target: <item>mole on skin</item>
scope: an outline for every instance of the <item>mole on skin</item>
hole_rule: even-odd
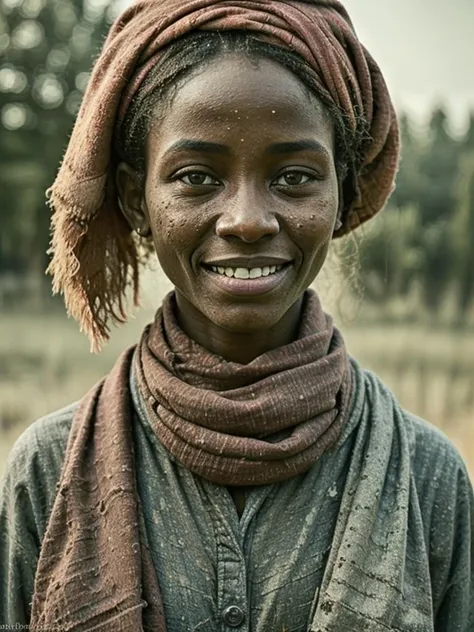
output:
[[[270,60],[260,60],[257,65],[236,55],[217,59],[188,79],[176,92],[166,114],[152,124],[146,146],[147,173],[140,210],[146,214],[159,260],[166,274],[175,286],[180,324],[189,336],[221,356],[245,363],[269,349],[288,343],[293,339],[299,318],[302,295],[317,275],[325,259],[339,210],[338,184],[334,156],[334,127],[322,104],[285,68]],[[217,273],[216,269],[256,268],[268,261],[281,268],[264,278],[242,280]],[[130,215],[130,185],[122,188],[122,200]]]

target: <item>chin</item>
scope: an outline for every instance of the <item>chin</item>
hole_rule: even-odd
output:
[[[224,317],[222,307],[217,314],[213,314],[209,316],[210,320],[217,326],[228,331],[239,334],[254,334],[260,332],[267,332],[275,326],[284,316],[287,310],[282,310],[281,306],[277,309],[267,306],[261,306],[259,309],[254,306],[237,306],[230,310],[227,306],[225,315]]]

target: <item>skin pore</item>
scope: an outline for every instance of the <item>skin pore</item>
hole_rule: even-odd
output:
[[[292,73],[274,61],[263,59],[256,63],[236,54],[216,59],[191,77],[175,91],[170,108],[153,122],[146,143],[146,174],[143,182],[128,164],[120,163],[117,172],[118,190],[123,211],[133,229],[149,230],[162,268],[176,289],[179,322],[184,331],[201,345],[228,360],[245,364],[267,351],[291,342],[297,333],[303,294],[320,271],[326,256],[340,208],[339,190],[334,155],[334,125],[323,106]],[[238,268],[237,276],[254,275],[255,278],[230,278]]]

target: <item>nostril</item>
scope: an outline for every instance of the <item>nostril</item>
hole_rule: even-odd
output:
[[[221,216],[216,223],[216,234],[220,237],[236,236],[246,243],[251,243],[257,241],[265,236],[278,234],[280,230],[279,222],[274,214],[253,211],[253,212],[226,214]]]

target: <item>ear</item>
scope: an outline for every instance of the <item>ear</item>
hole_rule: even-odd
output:
[[[142,237],[149,236],[151,233],[149,217],[144,198],[144,189],[142,180],[136,172],[125,162],[122,162],[117,166],[115,179],[118,193],[118,198],[119,206],[131,229],[137,232]]]
[[[342,218],[344,212],[345,204],[344,188],[343,183],[339,177],[338,179],[338,207],[336,219],[333,231],[333,234],[337,234],[337,232],[343,227]]]
[[[360,193],[358,184],[357,173],[354,163],[353,162],[348,166],[347,173],[341,178],[339,178],[339,206],[334,231],[334,236],[339,236],[338,232],[343,227],[347,217],[347,215],[355,202],[360,199]]]

